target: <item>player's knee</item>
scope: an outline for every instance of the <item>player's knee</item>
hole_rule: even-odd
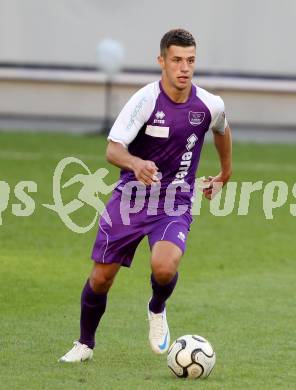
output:
[[[100,294],[108,292],[113,282],[114,278],[104,274],[101,272],[92,272],[90,276],[90,285],[92,289],[95,293]]]
[[[172,268],[162,267],[161,268],[155,269],[153,272],[154,277],[159,284],[163,285],[167,284],[172,280],[176,273],[176,270]]]
[[[99,294],[106,293],[107,293],[110,288],[111,287],[117,272],[120,268],[120,264],[105,264],[95,263],[93,268],[89,279],[90,281],[90,285],[94,292]]]
[[[179,262],[179,258],[175,257],[171,257],[169,261],[168,258],[163,258],[160,256],[157,258],[152,257],[152,263],[151,261],[153,275],[158,283],[164,285],[170,282],[174,277],[177,271]]]

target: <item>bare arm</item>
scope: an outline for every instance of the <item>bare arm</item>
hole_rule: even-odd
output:
[[[220,162],[221,170],[217,176],[213,177],[209,177],[207,181],[209,182],[209,188],[203,190],[205,196],[210,199],[218,192],[221,187],[227,183],[232,173],[232,144],[231,131],[229,127],[226,127],[224,135],[214,131],[214,141],[218,154]],[[214,183],[221,183],[219,189],[219,184],[213,191]]]
[[[150,185],[154,182],[159,181],[156,175],[158,170],[158,169],[153,161],[144,160],[129,153],[129,152],[120,142],[109,141],[106,152],[106,157],[108,162],[120,168],[129,170],[134,172],[136,178],[141,182],[146,185]]]
[[[215,144],[219,157],[220,162],[221,170],[220,176],[224,184],[228,181],[232,173],[232,144],[231,131],[229,127],[228,126],[225,130],[225,134],[223,135],[219,133],[215,132],[214,133],[214,140]]]

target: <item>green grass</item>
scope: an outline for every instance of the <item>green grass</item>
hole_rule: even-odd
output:
[[[106,165],[111,171],[109,182],[116,181],[118,170],[107,165],[104,160],[105,140],[100,137],[0,133],[0,179],[10,183],[11,193],[8,209],[2,213],[3,224],[0,228],[0,256],[1,268],[0,301],[1,324],[0,389],[167,389],[290,389],[294,389],[296,381],[295,368],[295,237],[296,219],[289,213],[289,203],[296,203],[291,193],[295,178],[295,146],[240,144],[234,146],[234,181],[262,181],[281,180],[289,184],[289,197],[286,205],[274,211],[274,220],[266,220],[262,208],[262,191],[252,196],[248,216],[237,216],[237,200],[233,213],[225,217],[215,217],[210,214],[208,204],[204,201],[200,217],[196,217],[189,236],[187,251],[182,261],[178,286],[168,304],[168,314],[172,339],[191,332],[207,337],[215,347],[217,358],[215,370],[207,380],[196,382],[174,378],[166,366],[166,357],[153,355],[149,348],[147,337],[146,304],[150,295],[148,246],[145,240],[138,250],[131,270],[122,269],[109,295],[108,308],[97,335],[97,348],[92,362],[79,365],[60,365],[56,359],[69,349],[79,330],[79,305],[81,289],[92,265],[89,256],[96,233],[96,228],[85,234],[79,235],[67,230],[55,213],[41,206],[42,203],[52,203],[52,174],[59,160],[67,156],[80,157],[92,171]],[[13,193],[13,187],[21,180],[37,181],[39,192],[31,194],[37,204],[33,216],[20,218],[12,215],[11,205],[19,202]],[[216,174],[218,167],[213,146],[206,144],[204,150],[198,176]],[[90,222],[91,210],[84,207],[78,218],[86,224]],[[66,196],[74,198],[79,186],[74,186]],[[80,170],[69,166],[69,175]]]

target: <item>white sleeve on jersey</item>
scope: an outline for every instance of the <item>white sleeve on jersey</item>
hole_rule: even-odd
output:
[[[197,86],[197,95],[206,105],[210,111],[212,118],[209,128],[213,131],[221,134],[225,134],[225,130],[228,125],[227,120],[225,116],[225,108],[224,103],[221,97],[210,93],[207,91]]]
[[[215,114],[216,114],[212,119],[211,125],[210,126],[213,131],[222,134],[226,133],[225,132],[225,130],[228,125],[228,123],[225,114],[225,106],[223,101],[220,96],[216,96],[217,100],[216,110]]]
[[[133,95],[126,104],[120,113],[111,129],[107,139],[120,143],[126,147],[133,141],[142,127],[148,120],[154,108],[157,97],[159,93],[158,81],[153,83],[149,84],[142,88]]]

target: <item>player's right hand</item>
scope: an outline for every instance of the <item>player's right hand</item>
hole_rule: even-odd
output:
[[[139,158],[138,157],[134,163],[134,165],[133,169],[136,179],[146,185],[150,185],[154,183],[159,182],[159,178],[157,176],[158,169],[154,162],[149,160],[143,160]]]

